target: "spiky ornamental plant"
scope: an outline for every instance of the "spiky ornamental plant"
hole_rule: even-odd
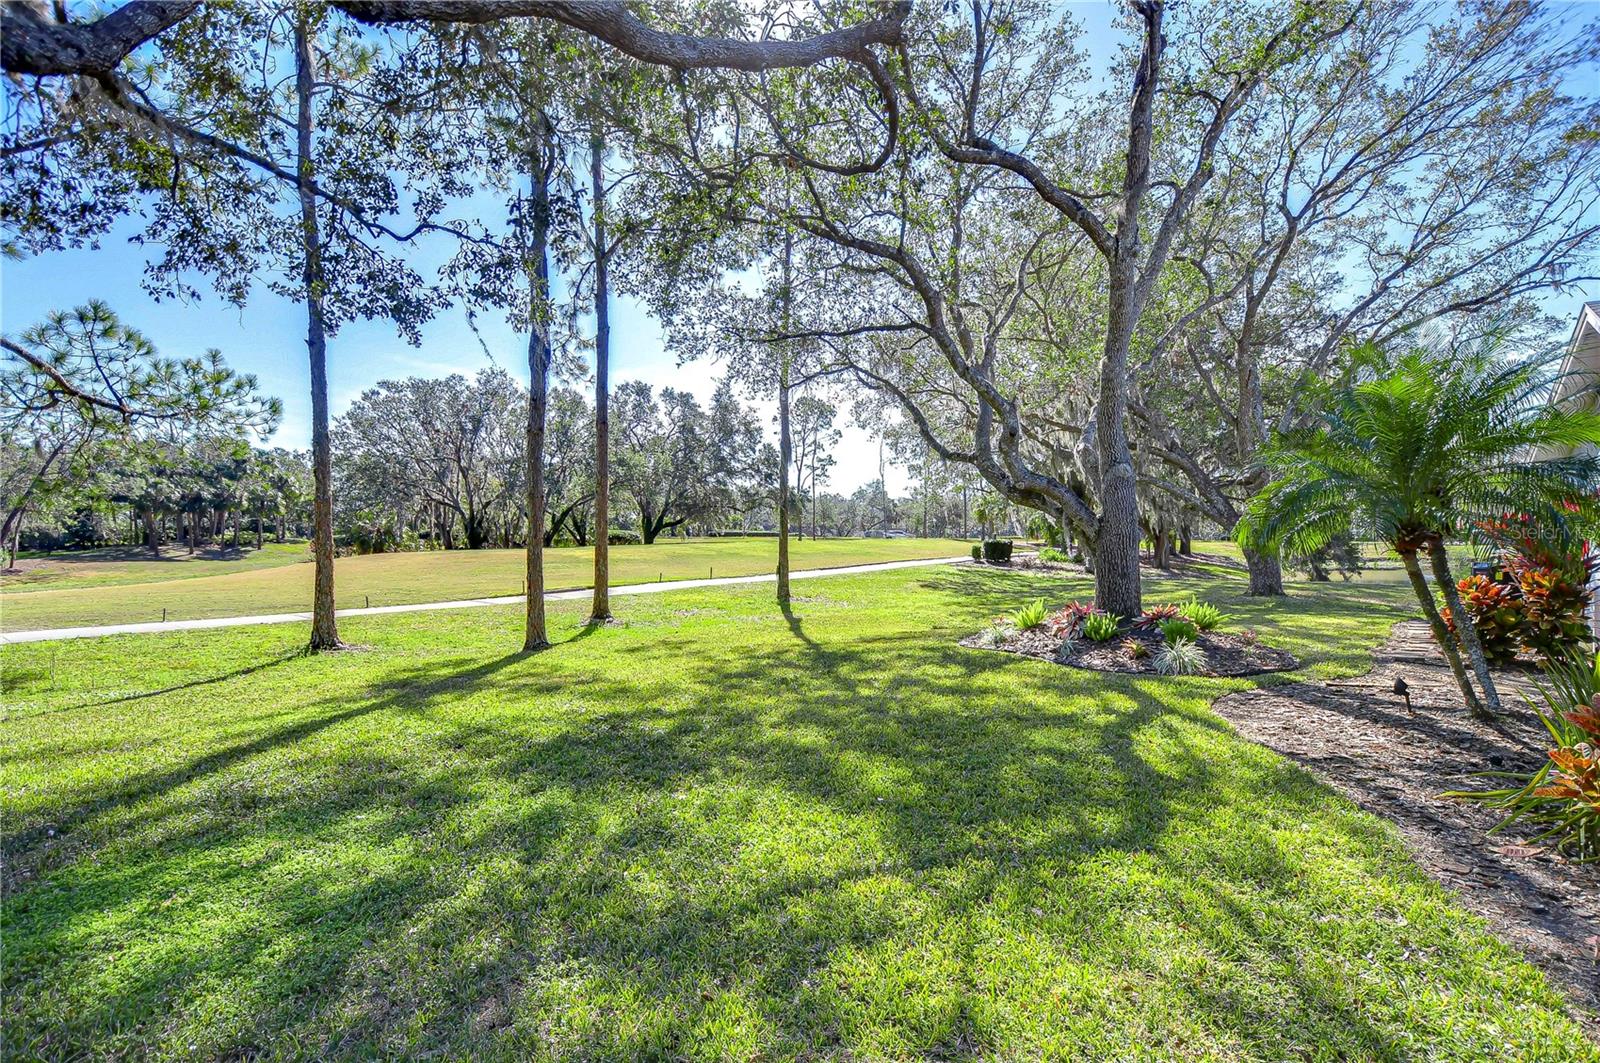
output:
[[[1546,405],[1554,378],[1552,357],[1510,360],[1502,333],[1492,330],[1474,339],[1416,346],[1396,355],[1368,344],[1353,351],[1351,378],[1326,387],[1316,423],[1275,438],[1265,457],[1277,477],[1250,502],[1237,536],[1252,547],[1283,546],[1294,552],[1314,551],[1361,518],[1399,553],[1422,609],[1473,715],[1486,717],[1499,709],[1499,702],[1477,632],[1471,623],[1458,624],[1459,643],[1449,635],[1417,557],[1426,552],[1434,579],[1454,617],[1465,616],[1444,545],[1450,538],[1470,534],[1478,520],[1520,513],[1551,535],[1569,539],[1595,526],[1600,457],[1580,451],[1600,444],[1600,413]],[[1470,666],[1483,693],[1481,700],[1467,673]]]

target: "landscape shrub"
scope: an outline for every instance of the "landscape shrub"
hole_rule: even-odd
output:
[[[1189,621],[1201,632],[1213,631],[1229,618],[1216,606],[1210,603],[1202,602],[1192,602],[1183,609],[1183,617]]]
[[[1498,546],[1500,566],[1514,585],[1521,619],[1518,629],[1518,643],[1547,661],[1558,660],[1569,647],[1588,645],[1592,640],[1584,614],[1593,596],[1587,587],[1600,560],[1587,546],[1542,534],[1526,516],[1479,523],[1479,534]],[[1473,606],[1464,601],[1470,614]]]
[[[1011,540],[985,540],[982,545],[983,560],[993,563],[1008,563],[1011,558],[1013,545]]]
[[[607,540],[609,545],[642,545],[642,538],[639,532],[635,530],[618,528],[609,528],[607,534]]]
[[[1527,626],[1527,615],[1522,597],[1516,587],[1496,582],[1485,575],[1470,575],[1459,581],[1458,588],[1464,609],[1472,619],[1487,659],[1491,665],[1505,665],[1513,662],[1524,639]],[[1451,634],[1457,634],[1456,619],[1447,605],[1439,610]]]
[[[1129,637],[1122,642],[1121,649],[1125,656],[1132,660],[1139,660],[1148,656],[1150,652],[1149,647],[1143,642],[1136,638]]]
[[[1568,647],[1590,642],[1590,631],[1584,615],[1592,595],[1586,586],[1592,567],[1592,559],[1586,556],[1577,571],[1562,567],[1514,564],[1507,567],[1515,578],[1522,598],[1524,623],[1521,633],[1523,645],[1547,660],[1555,659]]]
[[[981,544],[973,544],[971,547],[971,556],[972,560],[977,561],[982,560],[982,548]]]
[[[1082,633],[1085,638],[1095,642],[1105,642],[1116,636],[1119,630],[1119,625],[1116,617],[1110,614],[1096,611],[1085,617],[1082,624]]]
[[[1194,623],[1184,618],[1176,618],[1164,621],[1159,626],[1164,641],[1169,644],[1178,641],[1185,640],[1193,642],[1197,638],[1198,629]]]
[[[1549,843],[1578,862],[1600,861],[1600,658],[1570,644],[1546,662],[1543,679],[1535,684],[1543,704],[1528,701],[1553,741],[1546,760],[1533,774],[1493,771],[1482,774],[1519,780],[1521,784],[1487,791],[1452,791],[1443,796],[1480,800],[1508,814],[1491,832],[1499,832],[1521,822],[1541,828],[1532,840]]]
[[[1047,611],[1043,598],[1038,598],[1019,609],[1010,615],[1009,620],[1019,631],[1025,631],[1033,628],[1043,623],[1047,615]]]
[[[1037,556],[1041,562],[1054,563],[1066,563],[1068,560],[1068,555],[1063,551],[1054,547],[1046,546],[1039,549]]]
[[[1203,650],[1193,640],[1182,638],[1164,643],[1154,658],[1154,664],[1158,672],[1164,675],[1183,675],[1203,673],[1208,667],[1208,661]]]

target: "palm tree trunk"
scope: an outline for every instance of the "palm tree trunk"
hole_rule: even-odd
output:
[[[1405,569],[1435,638],[1448,662],[1469,709],[1474,716],[1481,716],[1484,710],[1476,692],[1473,688],[1454,641],[1436,608],[1432,594],[1428,587],[1414,550],[1400,550]]]
[[[1485,654],[1473,620],[1464,608],[1449,567],[1447,550],[1442,540],[1436,539],[1429,542],[1429,556],[1436,583],[1440,586],[1452,615],[1460,642],[1467,655],[1484,696],[1484,706],[1475,716],[1486,719],[1503,710],[1501,702],[1490,672]]]

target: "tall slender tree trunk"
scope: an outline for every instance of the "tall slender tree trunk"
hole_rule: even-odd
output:
[[[1248,594],[1254,596],[1285,596],[1281,558],[1280,554],[1275,550],[1269,552],[1246,549],[1244,554],[1249,580]]]
[[[528,346],[530,397],[526,430],[526,506],[527,512],[525,653],[549,647],[545,613],[543,564],[545,507],[543,465],[548,397],[548,376],[551,358],[549,334],[549,231],[551,219],[549,187],[551,146],[549,141],[554,133],[542,112],[537,119],[532,137],[531,170],[532,221],[527,248],[530,285],[530,330]]]
[[[1415,549],[1399,549],[1405,569],[1436,641],[1445,657],[1462,693],[1468,708],[1475,717],[1483,715],[1484,709],[1471,683],[1455,643],[1437,609],[1417,559]]]
[[[1466,654],[1483,695],[1483,708],[1473,714],[1486,719],[1502,711],[1502,705],[1487,662],[1473,619],[1465,610],[1449,566],[1447,550],[1442,538],[1431,539],[1428,546],[1432,570],[1454,620],[1458,639]]]
[[[326,340],[323,295],[326,286],[322,256],[322,248],[313,187],[313,92],[315,73],[307,16],[302,10],[295,25],[297,116],[297,172],[302,235],[303,275],[307,313],[307,339],[310,367],[312,408],[313,525],[314,589],[310,650],[317,651],[341,648],[335,616],[331,446],[327,387]]]
[[[780,355],[778,390],[779,420],[779,479],[777,503],[778,534],[777,601],[784,606],[790,601],[790,568],[788,530],[790,501],[789,468],[792,458],[792,442],[790,418],[790,382],[788,353],[785,349]],[[792,232],[785,231],[782,266],[782,316],[785,332],[789,329],[791,299],[792,245]]]
[[[611,618],[609,603],[609,340],[609,290],[607,233],[605,223],[604,138],[596,134],[590,142],[595,278],[595,306],[596,328],[594,570],[591,622],[603,622]]]

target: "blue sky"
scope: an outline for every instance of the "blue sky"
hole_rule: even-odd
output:
[[[98,250],[73,250],[0,265],[0,328],[13,335],[53,309],[76,306],[93,298],[105,299],[126,321],[143,331],[165,355],[183,356],[218,347],[233,367],[257,375],[265,392],[282,397],[286,415],[272,443],[301,448],[309,443],[309,405],[304,313],[299,305],[258,287],[247,307],[237,308],[210,294],[197,303],[153,302],[140,287],[147,250],[127,240],[141,226],[128,220],[106,237]],[[451,308],[424,327],[421,347],[412,347],[384,323],[356,322],[345,325],[329,345],[330,400],[336,416],[364,389],[385,378],[471,373],[495,363],[526,380],[525,341],[496,317],[480,317],[481,340],[468,326],[461,310]],[[638,304],[622,297],[613,303],[612,380],[642,379],[656,386],[673,385],[707,398],[722,368],[702,361],[682,366],[665,348],[658,326]],[[848,427],[828,487],[846,493],[879,475],[879,446],[874,436]],[[1066,3],[1085,25],[1084,46],[1098,67],[1103,70],[1119,37],[1111,28],[1112,9],[1106,3]],[[1550,298],[1546,308],[1562,317],[1572,317],[1583,298],[1600,298],[1600,285],[1583,294]],[[906,475],[891,468],[888,475],[890,491],[905,491]],[[195,288],[210,291],[204,278],[195,278]],[[759,404],[770,421],[771,404]]]

